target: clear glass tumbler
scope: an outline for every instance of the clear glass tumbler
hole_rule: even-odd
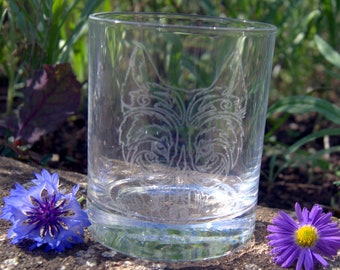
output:
[[[88,163],[88,209],[92,224],[90,230],[95,239],[104,245],[122,253],[140,258],[164,261],[192,261],[222,256],[245,244],[253,236],[266,112],[276,28],[268,24],[232,19],[170,14],[130,13],[97,13],[89,17],[89,82]]]

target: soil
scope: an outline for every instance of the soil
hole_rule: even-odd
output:
[[[262,174],[260,179],[259,194],[259,204],[263,206],[292,210],[294,206],[295,202],[299,202],[304,206],[310,208],[313,204],[318,203],[327,210],[332,211],[335,216],[340,217],[340,188],[333,183],[340,180],[336,173],[337,169],[339,173],[340,163],[340,153],[336,153],[326,157],[327,163],[324,162],[317,165],[309,164],[297,167],[291,167],[284,170],[274,179],[271,180],[264,176],[269,174],[271,164],[271,160],[265,151],[262,163]],[[20,150],[6,141],[0,134],[0,154],[12,157],[28,163],[43,165],[47,167],[87,174],[87,121],[86,112],[80,112],[71,117],[61,124],[57,130],[44,136],[29,149],[24,151]],[[279,128],[275,134],[275,145],[290,145],[299,139],[315,131],[324,128],[334,127],[332,123],[322,118],[314,112],[309,114],[292,116]],[[309,143],[305,145],[303,150],[308,151],[313,151],[322,149],[326,146],[324,140],[320,139]],[[340,145],[340,137],[330,137],[329,145]],[[0,92],[0,114],[4,112],[4,98],[1,99],[1,90]],[[271,129],[269,120],[267,126],[267,130]],[[265,149],[274,147],[265,145]],[[278,164],[283,161],[278,158]]]

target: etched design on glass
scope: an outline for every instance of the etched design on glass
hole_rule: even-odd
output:
[[[133,51],[129,64],[128,71],[122,89],[121,99],[123,119],[119,128],[120,134],[119,140],[122,147],[123,157],[125,161],[138,165],[147,172],[157,170],[156,165],[162,165],[180,171],[194,171],[226,176],[235,165],[242,149],[244,133],[242,126],[242,119],[244,118],[247,99],[247,95],[240,55],[236,51],[231,54],[210,86],[204,88],[186,89],[174,87],[166,83],[160,75],[151,57],[142,45],[138,45]],[[164,173],[164,166],[161,167]]]

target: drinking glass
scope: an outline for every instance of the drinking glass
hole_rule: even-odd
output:
[[[109,248],[134,257],[160,261],[193,261],[223,256],[246,244],[253,236],[268,94],[270,79],[276,27],[267,24],[241,20],[190,15],[147,13],[98,13],[90,16],[89,23],[88,180],[88,204],[89,216],[92,223],[90,230],[95,239]]]

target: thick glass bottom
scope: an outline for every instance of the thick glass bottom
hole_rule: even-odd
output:
[[[90,217],[92,224],[90,231],[96,240],[105,246],[118,252],[134,257],[157,261],[177,262],[184,261],[193,261],[209,259],[227,255],[234,250],[244,246],[251,238],[253,234],[255,222],[255,205],[241,216],[232,218],[213,220],[208,222],[195,224],[166,224],[143,221],[131,218],[124,217],[108,213],[91,205],[89,208]],[[102,223],[97,223],[98,220],[107,221]]]

